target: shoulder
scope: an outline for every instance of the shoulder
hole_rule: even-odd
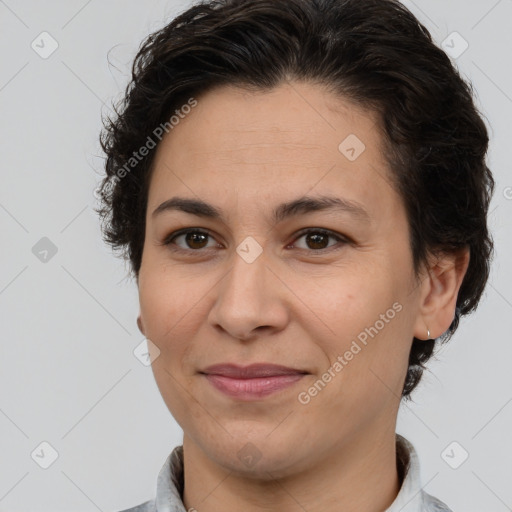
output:
[[[155,501],[156,500],[150,500],[131,508],[120,511],[118,512],[156,512]]]
[[[447,505],[435,497],[429,494],[424,491],[422,491],[423,496],[424,512],[453,512]]]

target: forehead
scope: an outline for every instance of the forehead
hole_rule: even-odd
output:
[[[333,96],[319,85],[304,83],[288,83],[266,92],[251,92],[230,86],[217,88],[197,98],[197,105],[174,126],[159,144],[153,165],[154,169],[150,186],[148,208],[156,207],[172,195],[187,195],[218,203],[227,202],[236,194],[237,202],[271,201],[278,196],[283,201],[302,195],[339,193],[343,197],[368,204],[370,210],[387,199],[396,202],[397,197],[390,185],[389,172],[382,151],[382,142],[375,114],[364,111],[341,98]]]

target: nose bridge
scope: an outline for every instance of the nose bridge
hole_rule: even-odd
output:
[[[236,221],[233,230],[235,244],[232,249],[232,268],[225,280],[229,281],[228,293],[239,295],[245,287],[250,293],[254,293],[258,291],[258,284],[265,279],[265,275],[267,271],[266,266],[268,263],[268,255],[266,250],[264,250],[268,239],[268,230],[266,225],[257,224],[256,219],[262,216],[258,211],[243,209],[243,211],[237,211]],[[237,208],[239,205],[240,199],[237,194],[236,198]]]
[[[254,240],[245,239],[237,248],[233,256],[231,269],[219,285],[215,303],[210,313],[210,321],[220,326],[234,337],[243,338],[249,335],[255,329],[262,326],[275,327],[284,320],[283,312],[278,303],[278,296],[279,292],[274,281],[275,277],[268,268],[269,262],[261,246],[258,253],[258,243]]]
[[[253,238],[249,237],[238,245],[232,259],[232,267],[226,278],[221,288],[222,300],[226,302],[234,301],[234,306],[243,307],[247,311],[255,310],[260,307],[259,303],[263,298],[261,295],[265,288],[264,284],[267,280],[266,274],[269,272],[266,267],[268,263],[266,255],[261,246]]]

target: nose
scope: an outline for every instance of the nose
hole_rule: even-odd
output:
[[[235,339],[246,341],[251,340],[267,331],[267,335],[281,331],[287,324],[289,315],[288,310],[288,303],[291,293],[279,276],[277,267],[269,263],[264,250],[254,261],[246,260],[237,253],[234,254],[232,267],[220,281],[215,289],[215,302],[209,314],[208,320],[216,329],[220,329]]]

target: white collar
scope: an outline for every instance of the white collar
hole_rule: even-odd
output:
[[[399,493],[390,507],[384,512],[421,512],[425,511],[434,512],[451,512],[447,505],[424,491],[421,482],[421,474],[418,456],[413,444],[400,434],[396,434],[396,448],[398,467],[403,469],[405,477],[403,480]]]

